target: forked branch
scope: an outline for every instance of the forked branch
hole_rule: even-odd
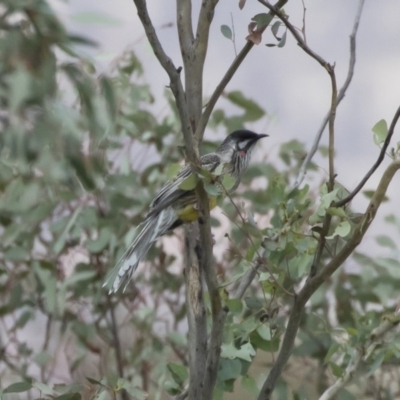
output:
[[[388,133],[386,137],[378,157],[376,161],[354,190],[346,197],[339,201],[334,204],[335,207],[340,207],[345,205],[351,201],[359,192],[363,188],[365,184],[376,170],[382,162],[384,158],[394,132],[397,123],[400,117],[400,106],[399,106],[393,118],[389,128]]]
[[[363,237],[374,219],[390,184],[395,174],[400,168],[400,160],[394,160],[387,168],[383,174],[379,184],[369,204],[363,217],[354,230],[350,238],[346,244],[329,263],[325,266],[313,277],[308,280],[294,301],[289,319],[278,356],[264,384],[258,397],[258,400],[269,400],[277,382],[291,354],[291,353],[306,303],[315,292],[347,259],[361,242]]]

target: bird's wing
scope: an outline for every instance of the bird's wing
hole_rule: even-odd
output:
[[[192,173],[190,165],[185,165],[178,173],[175,178],[167,182],[158,192],[150,205],[150,210],[147,216],[148,217],[158,213],[178,200],[184,197],[193,195],[193,191],[188,191],[180,189],[179,187]],[[217,168],[221,161],[219,154],[211,153],[201,157],[202,168],[213,171]]]

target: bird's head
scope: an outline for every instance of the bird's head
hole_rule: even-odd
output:
[[[266,134],[258,134],[249,130],[237,130],[228,135],[218,148],[217,152],[221,154],[225,155],[230,158],[235,157],[249,158],[252,150],[259,139],[270,136]]]

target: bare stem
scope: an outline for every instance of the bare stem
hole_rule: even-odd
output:
[[[334,140],[334,133],[335,133],[334,129],[336,113],[337,103],[337,89],[336,78],[334,70],[334,66],[330,66],[328,70],[331,80],[332,89],[331,104],[329,122],[329,173],[328,190],[331,191],[334,189],[335,174],[334,169],[334,159],[335,155]]]
[[[339,91],[337,96],[336,107],[341,103],[353,78],[356,59],[356,37],[365,0],[359,0],[358,6],[356,14],[352,32],[350,36],[350,55],[348,71],[344,84]],[[304,179],[306,174],[307,168],[317,150],[323,133],[330,119],[331,110],[329,110],[323,120],[319,129],[316,134],[311,148],[301,166],[296,180],[292,188],[298,188]]]

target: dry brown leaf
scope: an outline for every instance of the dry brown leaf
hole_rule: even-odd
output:
[[[262,35],[263,29],[256,29],[257,23],[255,22],[251,22],[248,26],[249,35],[245,39],[252,42],[256,45],[260,44],[262,39]]]

